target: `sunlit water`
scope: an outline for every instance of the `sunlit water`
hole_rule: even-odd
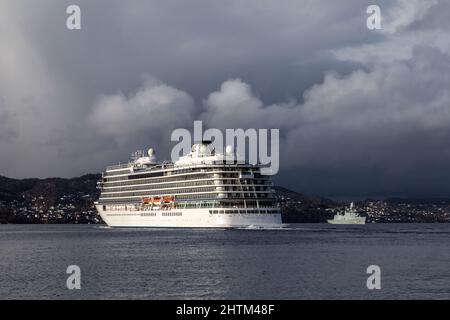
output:
[[[0,298],[5,299],[107,299],[111,298],[166,299],[344,299],[389,299],[450,298],[450,224],[370,224],[363,226],[335,226],[323,224],[297,224],[281,230],[242,229],[238,230],[170,229],[113,229],[90,225],[0,225]],[[81,269],[81,290],[67,290],[66,285],[66,269],[68,265],[78,265]],[[366,268],[370,265],[378,265],[381,269],[381,290],[368,290]]]

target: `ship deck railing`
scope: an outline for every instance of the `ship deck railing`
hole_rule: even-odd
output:
[[[130,165],[130,163],[125,163],[127,164],[120,164],[107,166],[106,170],[113,170],[117,169],[128,168]]]
[[[257,167],[265,167],[262,165],[258,165],[246,163],[235,163],[231,164],[225,163],[211,163],[210,165],[213,167],[238,167],[243,165],[254,168]],[[173,168],[176,166],[172,163],[168,162],[153,164],[152,167],[142,167],[141,169],[159,170],[162,169]],[[191,164],[177,165],[176,167],[180,169],[187,169],[200,167],[204,167],[206,163],[199,163],[197,164]],[[130,167],[133,163],[125,163],[127,164],[122,164],[107,166],[106,170],[124,169]]]

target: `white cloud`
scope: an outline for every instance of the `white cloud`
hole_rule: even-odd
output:
[[[296,101],[291,101],[284,103],[266,106],[254,93],[250,85],[244,82],[240,79],[230,79],[223,83],[218,91],[212,92],[204,102],[204,111],[201,117],[210,127],[225,128],[233,128],[237,127],[248,128],[250,127],[257,128],[261,127],[286,128],[294,126],[298,113],[298,110],[295,109]]]
[[[98,133],[114,137],[118,142],[129,141],[140,135],[145,135],[155,141],[159,140],[156,137],[162,138],[175,128],[191,125],[195,109],[193,99],[186,93],[165,84],[153,78],[147,78],[140,88],[127,96],[122,93],[107,95],[102,95],[95,104],[89,117],[89,123],[96,129]]]
[[[421,0],[397,0],[394,6],[389,10],[385,16],[383,14],[383,30],[389,33],[395,33],[411,26],[411,25],[420,21],[426,16],[430,8],[437,5],[439,2],[439,0],[429,0],[425,1]]]

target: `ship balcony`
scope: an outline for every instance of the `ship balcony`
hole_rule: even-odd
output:
[[[240,172],[239,177],[241,179],[252,179],[254,178],[254,174],[251,172]]]

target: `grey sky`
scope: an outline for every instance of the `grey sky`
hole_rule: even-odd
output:
[[[275,182],[306,193],[340,196],[398,195],[421,196],[445,196],[450,194],[450,31],[450,3],[445,0],[420,1],[416,0],[378,1],[382,11],[382,32],[366,29],[366,8],[372,1],[351,0],[335,1],[247,1],[116,1],[112,0],[80,1],[40,0],[38,6],[28,0],[4,0],[0,4],[0,174],[13,177],[75,176],[88,172],[99,172],[105,165],[125,160],[134,149],[153,146],[161,158],[168,158],[171,147],[170,132],[177,127],[191,128],[194,119],[202,119],[209,127],[228,128],[246,127],[281,128],[281,171]],[[82,9],[82,31],[70,31],[65,28],[66,7],[77,3]]]

